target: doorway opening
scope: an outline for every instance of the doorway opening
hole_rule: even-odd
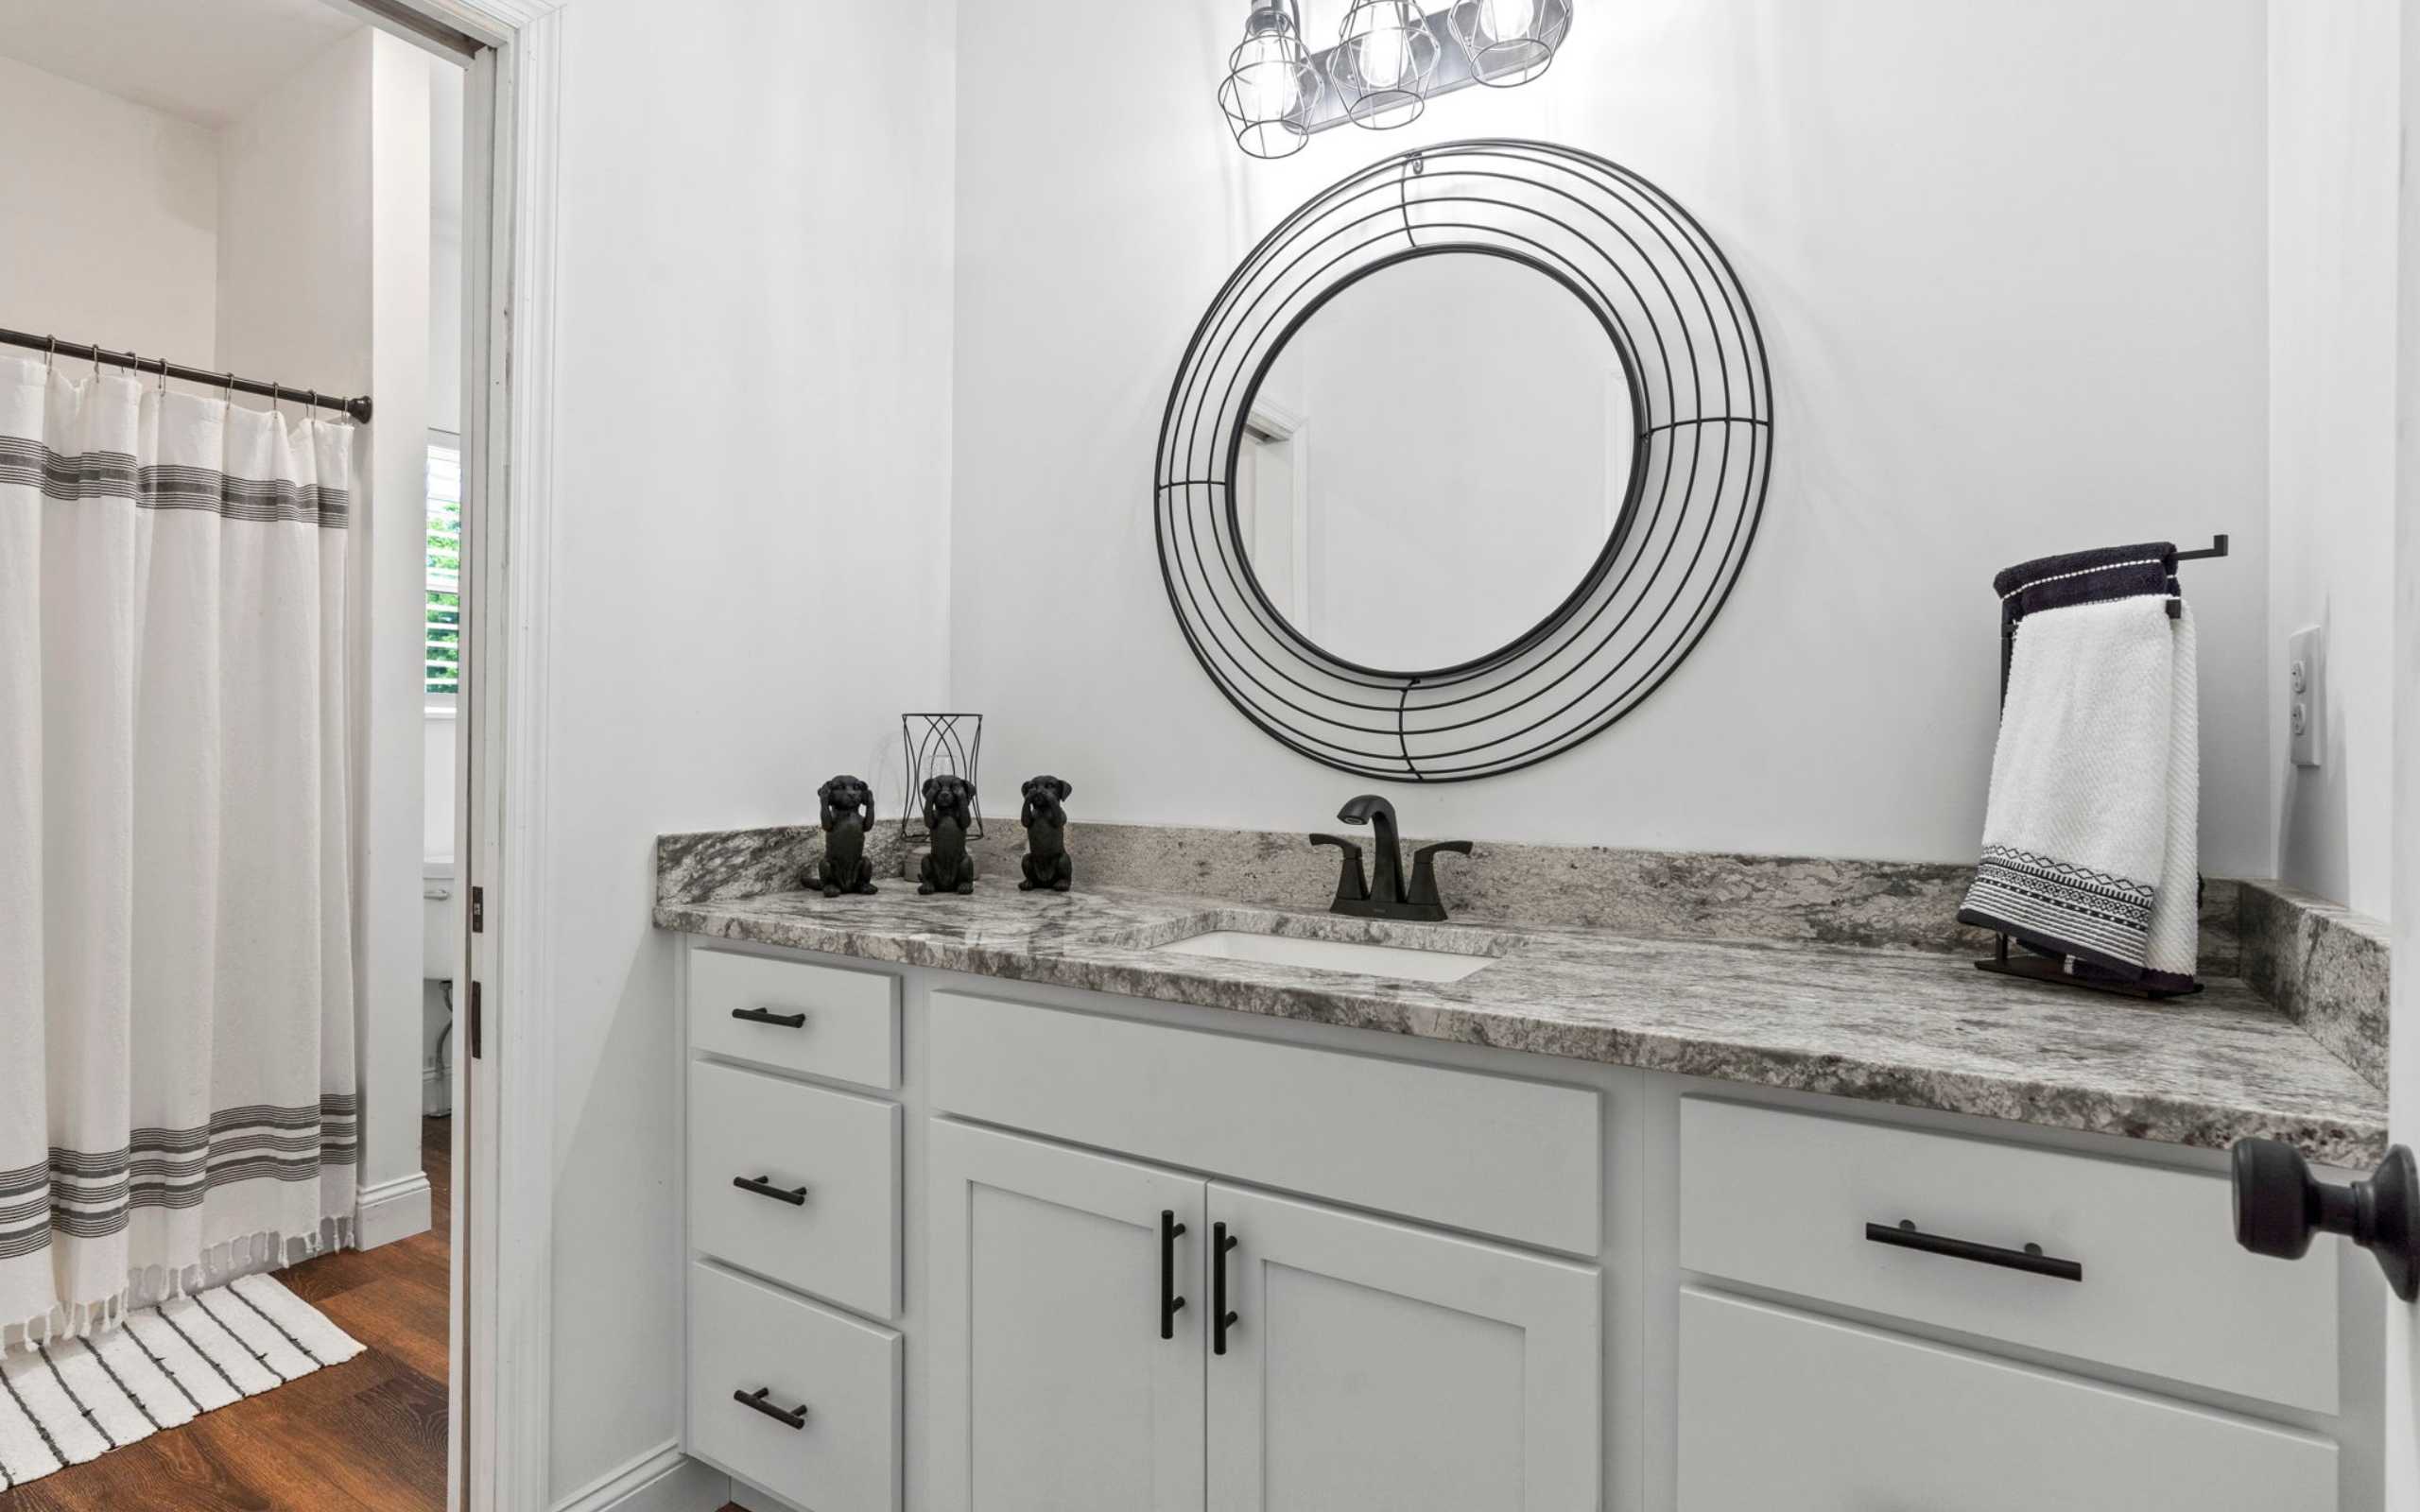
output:
[[[70,799],[102,750],[127,769],[126,903],[115,924],[41,906],[32,928],[54,963],[118,929],[129,1075],[83,1101],[26,1115],[52,1155],[40,1176],[49,1233],[25,1233],[10,1259],[55,1283],[55,1306],[9,1301],[0,1361],[0,1509],[189,1507],[211,1496],[251,1507],[439,1507],[493,1503],[464,1490],[471,1448],[464,1201],[474,1168],[467,1063],[479,1039],[472,921],[481,891],[469,774],[480,718],[475,554],[490,505],[485,436],[504,404],[491,315],[497,49],[404,7],[335,0],[25,0],[0,34],[0,200],[38,208],[0,252],[2,438],[40,465],[0,481],[10,583],[43,587],[30,700],[0,699],[1,749],[36,751],[53,777],[24,835],[0,813],[0,849],[33,856],[35,885],[87,877]],[[287,1034],[238,962],[301,952],[316,966]],[[124,701],[74,676],[95,627],[134,627]],[[122,598],[91,621],[53,571],[122,562]],[[182,997],[158,991],[155,944],[190,935],[208,967]],[[202,1022],[190,1045],[146,1059],[148,1023]],[[287,886],[311,911],[245,915],[248,899]],[[315,1074],[307,1093],[257,1093],[289,1060]],[[200,770],[216,786],[166,795],[157,773]],[[77,1152],[107,1149],[110,1118],[125,1125],[108,1171]]]

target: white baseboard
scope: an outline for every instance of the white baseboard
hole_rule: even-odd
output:
[[[683,1454],[676,1444],[666,1444],[557,1504],[554,1512],[717,1512],[731,1498],[732,1485],[728,1477]]]
[[[356,1197],[355,1242],[357,1248],[372,1249],[429,1230],[432,1227],[432,1192],[424,1173],[415,1171],[407,1176],[362,1189]]]
[[[423,1074],[424,1097],[424,1117],[449,1116],[452,1091],[450,1073],[441,1073],[434,1066],[424,1067]]]

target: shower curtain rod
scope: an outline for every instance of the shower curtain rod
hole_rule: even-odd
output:
[[[326,396],[317,392],[167,362],[164,358],[143,359],[131,352],[117,352],[88,343],[68,343],[50,336],[0,328],[0,344],[92,360],[97,366],[104,362],[116,364],[136,374],[150,372],[170,378],[273,399],[273,403],[289,399],[301,404],[340,411],[362,424],[372,420],[372,406],[370,396],[347,398]]]

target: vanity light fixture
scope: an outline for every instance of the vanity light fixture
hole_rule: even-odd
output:
[[[1242,151],[1261,159],[1282,158],[1301,149],[1310,133],[1309,118],[1322,102],[1322,76],[1302,38],[1299,9],[1295,0],[1253,0],[1243,41],[1230,53],[1228,73],[1218,92],[1219,103]]]
[[[1409,124],[1421,114],[1441,50],[1416,0],[1353,0],[1326,65],[1349,120],[1371,129],[1390,129]]]
[[[1231,55],[1217,98],[1240,148],[1254,158],[1279,158],[1302,149],[1310,135],[1348,121],[1374,130],[1405,126],[1421,116],[1427,99],[1477,84],[1511,88],[1543,76],[1569,30],[1575,0],[1457,0],[1432,12],[1423,12],[1420,0],[1350,0],[1336,45],[1313,54],[1305,43],[1299,0],[1251,0],[1243,40]]]

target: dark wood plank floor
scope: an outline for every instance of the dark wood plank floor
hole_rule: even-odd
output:
[[[434,1192],[435,1229],[369,1252],[340,1251],[308,1262],[278,1277],[370,1349],[366,1354],[8,1493],[0,1493],[0,1512],[442,1512],[445,1500],[450,1220],[450,1120],[424,1121],[424,1164]]]

